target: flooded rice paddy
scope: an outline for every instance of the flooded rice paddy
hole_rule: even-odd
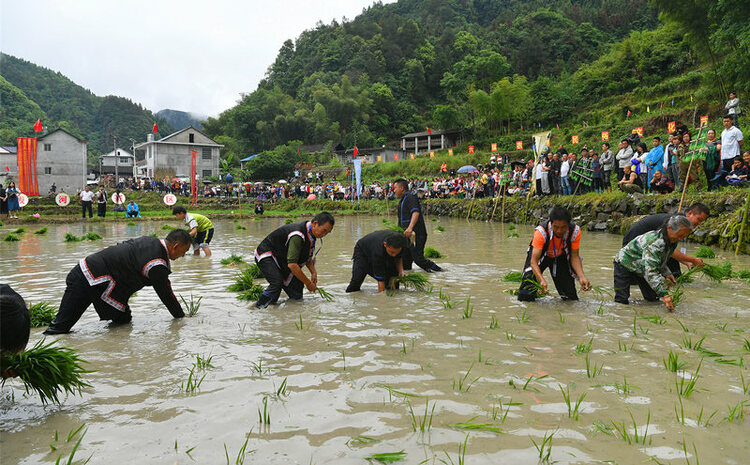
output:
[[[401,452],[402,463],[494,464],[549,463],[749,463],[750,411],[750,285],[736,279],[713,284],[701,279],[690,284],[675,314],[667,314],[661,304],[644,303],[636,286],[629,306],[615,304],[604,293],[581,293],[581,301],[566,304],[551,296],[525,305],[504,291],[518,286],[500,280],[507,272],[521,269],[532,228],[446,219],[428,221],[429,243],[447,256],[436,261],[448,271],[430,275],[433,292],[399,291],[394,297],[376,293],[376,283],[368,277],[360,293],[345,294],[355,240],[382,226],[380,217],[342,217],[317,256],[320,285],[336,297],[332,303],[308,293],[303,303],[285,302],[259,311],[226,290],[238,270],[219,263],[233,252],[250,260],[256,244],[284,219],[217,221],[212,259],[188,256],[173,263],[172,285],[176,294],[204,297],[197,317],[173,320],[150,287],[131,298],[133,324],[109,328],[90,307],[71,334],[57,337],[61,344],[78,349],[93,371],[86,379],[93,387],[59,405],[42,406],[35,395],[24,395],[18,381],[6,382],[0,401],[0,462],[10,464],[54,463],[61,454],[65,461],[83,431],[68,435],[86,424],[75,459],[91,459],[89,463],[169,463],[360,464],[377,454]],[[28,225],[19,242],[0,242],[0,274],[30,303],[46,300],[58,306],[66,275],[79,258],[124,239],[155,233],[165,236],[161,222],[143,222],[131,227],[124,223],[52,225],[46,235],[34,235]],[[612,289],[612,259],[622,239],[614,235],[585,233],[582,242],[584,268],[593,285]],[[79,235],[94,231],[105,238],[96,242],[63,243],[67,232]],[[750,260],[722,253],[736,269],[750,269]],[[185,392],[191,368],[201,381],[193,392]],[[668,370],[670,352],[677,355],[677,373]],[[210,361],[209,367],[195,368],[197,357]],[[32,330],[31,345],[41,337],[41,328]]]

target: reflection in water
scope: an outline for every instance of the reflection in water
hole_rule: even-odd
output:
[[[237,270],[218,263],[232,252],[251,260],[255,245],[284,219],[241,220],[248,230],[236,230],[233,221],[218,221],[212,259],[188,256],[173,263],[172,285],[177,294],[204,296],[198,316],[174,321],[151,288],[142,289],[131,301],[133,324],[110,327],[90,308],[71,334],[59,337],[63,344],[79,349],[89,363],[91,388],[81,397],[68,397],[62,406],[40,406],[36,396],[25,397],[17,382],[6,383],[0,403],[3,463],[54,463],[57,455],[48,451],[56,430],[62,435],[86,422],[89,428],[77,457],[92,457],[91,463],[124,463],[136,455],[144,463],[197,463],[224,462],[224,443],[233,458],[249,433],[248,452],[253,463],[362,463],[372,453],[406,451],[406,463],[455,461],[468,432],[467,463],[536,463],[539,453],[534,445],[553,432],[551,460],[561,463],[588,463],[607,460],[628,463],[683,461],[682,441],[704,463],[744,463],[748,452],[745,423],[727,420],[729,408],[748,400],[748,372],[741,364],[750,314],[750,289],[741,281],[710,283],[699,280],[690,285],[675,315],[665,314],[662,305],[642,303],[638,289],[633,289],[634,306],[620,306],[594,293],[581,293],[582,301],[565,303],[549,297],[527,306],[503,291],[516,287],[499,279],[522,265],[532,228],[518,227],[520,238],[508,238],[509,225],[444,219],[428,222],[429,244],[448,256],[439,261],[448,271],[430,275],[434,287],[431,295],[402,290],[392,297],[377,293],[374,281],[365,281],[362,293],[346,294],[353,243],[368,232],[383,226],[379,217],[340,217],[332,234],[325,238],[318,265],[320,284],[337,297],[330,304],[311,294],[301,303],[284,301],[261,312],[226,290]],[[20,243],[3,243],[0,252],[0,274],[30,302],[60,302],[67,272],[81,257],[122,240],[154,232],[164,236],[159,223],[138,222],[134,227],[123,223],[54,225],[44,237],[25,232]],[[584,266],[592,285],[612,288],[612,259],[621,238],[586,232],[581,243]],[[198,393],[187,394],[180,390],[198,356],[212,359]],[[615,431],[620,422],[641,434],[649,421],[647,444],[628,445]],[[680,379],[690,380],[703,356],[696,392],[679,400]],[[62,241],[66,232],[78,235],[93,231],[105,237],[102,241],[67,244]],[[662,362],[672,350],[686,365],[683,375],[666,371]],[[257,413],[267,397],[271,425],[260,426]],[[562,391],[569,393],[572,406],[580,399],[578,419],[570,418]],[[430,432],[419,432],[420,419],[434,407]],[[729,257],[736,269],[750,269],[749,259]],[[485,428],[466,430],[467,422],[498,427],[504,435]],[[470,318],[463,318],[469,296],[474,309]],[[687,348],[705,337],[702,352]],[[440,291],[450,296],[451,308],[439,298]],[[40,337],[42,329],[32,330],[32,343]],[[445,227],[445,232],[432,231],[438,223]]]

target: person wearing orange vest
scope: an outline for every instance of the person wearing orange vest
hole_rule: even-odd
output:
[[[584,291],[589,290],[591,286],[583,271],[579,250],[581,234],[580,227],[572,223],[570,212],[565,207],[553,207],[550,212],[549,220],[537,227],[527,253],[527,257],[518,296],[518,301],[534,301],[538,294],[546,294],[549,286],[543,276],[544,269],[549,268],[557,290],[563,300],[578,300],[575,283],[575,279],[579,280]]]
[[[443,162],[441,166],[440,171],[442,173],[447,173],[447,166],[446,162]]]

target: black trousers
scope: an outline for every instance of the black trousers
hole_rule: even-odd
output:
[[[368,275],[376,279],[373,272],[372,267],[366,257],[356,245],[355,247],[353,257],[352,276],[346,292],[355,292],[360,290],[361,286]],[[394,265],[386,270],[385,282],[387,287],[391,278],[399,275]],[[398,283],[396,283],[394,287],[398,288]]]
[[[403,270],[412,270],[412,262],[426,271],[430,271],[436,266],[434,262],[424,257],[424,250],[427,238],[427,234],[416,233],[415,245],[412,245],[410,240],[408,249],[404,250],[402,253]]]
[[[130,322],[132,318],[129,305],[124,312],[113,307],[102,300],[101,296],[109,284],[107,282],[91,287],[80,269],[80,265],[76,265],[68,274],[66,280],[66,288],[57,315],[44,334],[55,334],[68,333],[89,306],[93,304],[95,309],[101,320],[109,320],[119,324]]]
[[[271,256],[260,260],[256,260],[260,270],[269,284],[263,292],[264,300],[274,303],[279,297],[283,289],[291,299],[298,300],[303,298],[304,283],[291,274],[291,279],[287,285],[283,283],[289,276],[283,276],[279,267]]]
[[[106,215],[107,206],[106,203],[97,203],[97,215],[100,217],[104,218]]]
[[[557,291],[563,300],[578,300],[575,282],[567,257],[564,254],[555,258],[550,257],[546,255],[539,266],[542,273],[549,267],[551,271],[554,284]],[[535,301],[536,297],[536,287],[535,282],[538,286],[538,281],[530,267],[531,251],[529,251],[523,274],[518,296],[518,301]]]
[[[82,201],[82,217],[84,218],[86,217],[86,213],[88,212],[89,218],[93,217],[92,205],[92,201]]]
[[[614,262],[614,280],[615,302],[629,304],[630,288],[631,285],[638,285],[645,300],[650,301],[656,301],[660,299],[656,293],[642,276],[631,271],[622,266],[618,262]]]

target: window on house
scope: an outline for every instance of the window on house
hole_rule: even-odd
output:
[[[194,135],[193,133],[189,133],[189,143],[194,143]]]
[[[208,169],[210,170],[202,170],[202,177],[207,178],[212,176],[212,170]]]
[[[45,175],[49,175],[52,174],[52,170],[51,167],[45,167],[44,169],[44,173]]]
[[[44,144],[44,151],[51,151],[51,144]]]
[[[202,159],[205,160],[211,160],[212,158],[212,149],[210,148],[205,147],[203,148],[202,149]]]
[[[120,157],[119,163],[122,164],[130,164],[130,159],[127,157]]]

